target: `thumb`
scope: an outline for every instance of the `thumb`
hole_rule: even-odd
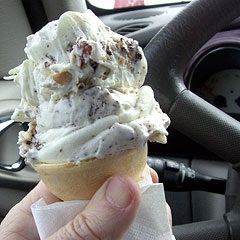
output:
[[[54,239],[69,240],[88,240],[103,239],[108,240],[115,239],[113,240],[121,239],[123,235],[127,230],[135,217],[141,201],[141,192],[136,182],[128,176],[120,175],[116,175],[109,178],[95,194],[85,209],[73,219],[73,220],[53,234],[48,240]]]

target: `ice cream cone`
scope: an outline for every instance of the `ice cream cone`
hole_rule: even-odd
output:
[[[81,161],[77,164],[71,163],[39,163],[33,164],[33,166],[39,174],[41,178],[51,192],[59,198],[65,201],[70,200],[89,200],[105,181],[106,179],[115,174],[125,174],[130,176],[138,182],[144,179],[147,174],[146,162],[147,158],[147,143],[144,148],[128,150],[124,151],[112,156],[108,156],[102,159],[97,159],[95,158]]]
[[[25,51],[28,58],[19,66],[10,70],[8,79],[12,79],[21,87],[22,96],[21,103],[11,116],[15,121],[30,122],[28,130],[20,132],[18,142],[21,156],[34,167],[51,192],[63,200],[89,200],[107,178],[115,174],[126,174],[139,182],[147,176],[148,171],[146,167],[147,153],[147,145],[143,147],[147,141],[166,144],[167,128],[170,123],[169,117],[161,110],[160,106],[155,100],[153,91],[150,86],[143,85],[147,71],[147,63],[143,50],[136,41],[113,32],[89,10],[85,13],[69,11],[61,15],[59,19],[49,23],[36,33],[28,36]]]

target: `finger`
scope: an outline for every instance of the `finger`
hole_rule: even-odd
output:
[[[31,200],[32,204],[41,198],[43,198],[45,200],[46,204],[50,204],[52,203],[62,201],[53,194],[49,191],[45,184],[41,181],[40,181],[36,187],[28,194],[25,200],[27,201]]]
[[[83,239],[87,240],[102,239],[108,240],[112,239],[116,240],[121,239],[123,235],[127,230],[135,217],[141,201],[141,192],[136,182],[129,177],[122,175],[117,175],[108,179],[94,196],[85,209],[72,221],[62,228],[56,233],[51,236],[48,240],[52,239],[71,240]]]
[[[170,206],[166,203],[168,215],[169,223],[172,228],[172,215]]]
[[[26,197],[11,209],[6,217],[1,224],[2,234],[0,238],[2,239],[20,239],[20,236],[24,235],[24,239],[37,239],[39,238],[38,234],[33,218],[30,207],[33,203],[42,198],[49,204],[60,200],[53,195],[53,194],[49,192],[45,185],[41,181]]]
[[[153,183],[158,183],[159,181],[158,175],[156,171],[154,169],[150,168],[150,172],[152,179]]]
[[[46,204],[50,204],[52,203],[62,201],[59,199],[49,191],[45,185],[41,180],[36,187],[20,202],[15,206],[18,208],[20,208],[31,213],[30,206],[37,201],[42,198],[45,200]]]

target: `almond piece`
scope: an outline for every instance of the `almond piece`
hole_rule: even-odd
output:
[[[108,59],[104,56],[102,56],[102,59],[105,63],[107,60]]]
[[[59,84],[64,85],[66,83],[70,82],[72,79],[72,73],[68,72],[60,72],[62,73],[58,73],[54,75],[53,76],[53,80]]]
[[[120,60],[120,64],[124,64],[125,63],[125,59],[122,57]]]

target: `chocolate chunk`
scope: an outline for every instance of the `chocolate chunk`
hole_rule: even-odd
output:
[[[49,59],[52,64],[56,63],[56,59],[51,55],[46,54],[45,56]]]
[[[135,57],[137,60],[141,60],[142,59],[142,55],[138,52],[136,52]]]
[[[73,48],[73,43],[69,42],[67,46],[66,52],[67,51],[68,52],[72,52]]]
[[[111,71],[112,70],[108,69],[104,72],[103,80],[106,80]]]
[[[94,61],[91,59],[89,61],[90,66],[93,68],[94,72],[95,73],[98,66],[98,63]]]
[[[92,46],[90,45],[85,41],[81,42],[77,42],[77,46],[81,49],[83,50],[83,54],[91,55],[92,50]]]
[[[44,63],[45,68],[48,68],[50,65],[50,63],[46,61]]]
[[[109,32],[110,31],[110,27],[106,26],[105,25],[105,29]]]
[[[100,42],[104,51],[105,47],[106,49],[106,43],[103,41]]]
[[[82,48],[82,56],[80,56],[80,59],[81,63],[80,68],[83,69],[88,63],[89,56],[91,55],[92,51],[92,46],[90,45],[85,41],[84,41],[80,43],[78,41],[77,45],[81,50]]]
[[[109,50],[109,45],[106,50],[106,53],[110,56],[112,56],[113,55],[110,49]]]

